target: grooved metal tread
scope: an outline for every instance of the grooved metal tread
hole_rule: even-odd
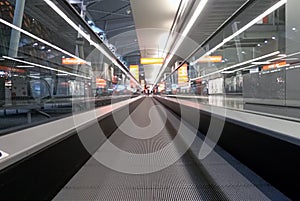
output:
[[[190,201],[209,200],[271,200],[257,189],[256,185],[245,181],[224,183],[223,185],[216,184],[214,180],[195,162],[193,158],[188,151],[174,163],[158,171],[144,174],[131,174],[119,172],[99,163],[93,156],[57,195],[53,200],[100,200],[111,201],[115,200],[130,201],[139,200],[148,201],[171,200],[186,200]],[[129,117],[134,121],[135,127],[129,120],[124,122],[126,129],[117,129],[109,139],[112,144],[128,153],[137,154],[151,154],[162,149],[170,143],[174,138],[177,131],[169,120],[170,112],[159,112],[151,111],[156,104],[151,98],[146,98]],[[111,161],[117,163],[126,159],[120,157],[117,152],[108,147],[102,147],[98,151],[109,156]],[[164,165],[165,161],[152,162],[143,164],[135,163],[132,164],[132,168],[141,168],[136,165],[145,166],[144,168],[154,169]],[[153,128],[146,128],[151,122],[148,114],[151,114],[152,120],[156,117],[155,125],[162,128],[157,135],[153,135]],[[146,129],[135,129],[136,125]],[[145,139],[138,139],[138,135],[144,137]],[[224,165],[217,163],[213,166],[217,166]],[[167,116],[169,121],[163,122]],[[260,184],[263,189],[264,184]],[[146,139],[148,134],[150,138]],[[126,133],[130,131],[134,133]]]

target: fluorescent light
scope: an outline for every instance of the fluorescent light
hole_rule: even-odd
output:
[[[236,32],[232,35],[224,40],[224,41],[228,42],[245,31],[261,20],[266,16],[270,14],[282,6],[287,3],[287,0],[282,0],[272,6],[260,15],[243,27]]]
[[[285,54],[280,54],[277,56],[282,57],[287,57],[287,55]]]
[[[195,22],[203,10],[206,5],[208,1],[209,0],[201,0],[194,12],[193,15],[187,25],[182,33],[183,36],[186,37],[192,27],[195,23]]]
[[[206,5],[208,1],[209,0],[201,0],[194,12],[188,23],[185,27],[184,30],[181,35],[179,39],[176,44],[176,45],[172,51],[172,53],[166,58],[166,62],[165,63],[160,71],[159,75],[156,78],[154,84],[157,84],[158,80],[162,75],[164,72],[164,71],[173,57],[177,50],[180,46],[183,41],[190,31],[192,27],[195,23],[197,19],[202,12]],[[185,6],[186,8],[186,5]]]
[[[289,61],[296,61],[300,59],[298,58],[287,58],[284,60]]]
[[[56,13],[60,16],[72,27],[83,37],[88,41],[91,43],[89,44],[94,46],[108,58],[112,61],[115,60],[115,59],[108,54],[98,43],[95,43],[92,39],[91,41],[90,35],[85,33],[82,29],[81,27],[80,27],[76,24],[62,11],[50,0],[44,0]]]
[[[97,43],[92,40],[91,41],[90,35],[86,34],[82,29],[81,27],[80,27],[76,24],[62,11],[50,0],[43,0],[59,15],[72,27],[83,37],[88,41],[89,41],[90,45],[94,46],[96,48],[105,56],[117,66],[127,75],[134,80],[134,81],[137,85],[141,87],[139,83],[134,79],[132,75],[125,71],[122,66],[118,64],[117,60],[111,56]]]
[[[235,72],[233,71],[224,71],[220,73],[224,74],[229,74]]]
[[[228,70],[241,66],[257,61],[263,59],[273,56],[280,54],[280,52],[278,51],[271,53],[257,58],[253,59],[240,63],[237,64],[232,66],[228,67],[225,68],[208,74],[192,79],[190,80],[195,80],[201,78],[202,78],[215,74],[220,73],[224,71]],[[239,68],[238,70],[240,70]]]
[[[34,66],[30,65],[18,65],[15,67],[22,68],[34,68]]]
[[[286,56],[288,57],[295,56],[295,55],[299,55],[300,53],[300,52],[295,52],[297,53],[293,53]]]
[[[40,77],[38,76],[34,76],[30,75],[27,77],[35,78],[36,79],[40,79]]]
[[[230,36],[224,39],[223,42],[222,42],[212,49],[203,55],[202,57],[204,56],[208,56],[210,55],[225,44],[226,43],[230,41],[248,29],[261,20],[266,16],[273,12],[285,4],[286,4],[287,0],[282,0],[272,6],[260,15],[254,19],[246,25],[240,29]],[[196,61],[190,63],[193,65],[196,63],[197,63],[198,58]]]
[[[17,59],[5,56],[2,57],[9,60],[15,61],[26,64],[31,65],[37,67],[43,68],[49,70],[56,71],[62,73],[66,73],[66,74],[74,76],[83,78],[88,79],[92,79],[89,77],[83,76],[72,73],[67,72],[62,70],[55,69],[47,66],[44,66],[39,64],[31,63],[33,62],[24,61]]]
[[[244,65],[257,61],[263,59],[273,56],[280,54],[280,53],[280,52],[278,51],[268,54],[262,56],[257,58],[246,61],[229,67],[227,67],[221,70],[226,70],[238,67]]]
[[[256,65],[251,65],[246,67],[245,67],[234,70],[233,72],[235,72],[247,69],[249,68],[256,67]]]
[[[42,39],[34,35],[29,32],[26,31],[21,28],[14,25],[0,18],[0,22],[20,32],[28,36],[45,44],[46,45],[51,47],[65,54],[83,61],[86,61],[82,59],[56,46],[51,43],[49,43],[49,42]]]
[[[265,61],[261,62],[252,62],[252,64],[259,65],[264,65],[271,64],[271,62],[269,61]]]
[[[300,52],[296,52],[288,55],[284,54],[280,54],[279,55],[278,54],[279,58],[277,58],[271,60],[267,60],[271,62],[283,59],[284,58],[295,56],[300,54]]]

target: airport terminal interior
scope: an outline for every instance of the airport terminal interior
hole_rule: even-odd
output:
[[[236,201],[289,200],[300,200],[299,184],[300,171],[300,0],[0,0],[0,200],[52,200],[155,201],[180,200],[191,201],[232,200]]]

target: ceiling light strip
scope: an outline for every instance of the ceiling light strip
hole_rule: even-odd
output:
[[[283,55],[285,56],[278,55],[279,57],[274,59],[268,60],[270,62],[277,61],[282,59],[287,58],[298,55],[300,54],[300,52],[296,52],[288,55]],[[289,59],[284,59],[287,60]]]
[[[141,87],[140,85],[133,76],[126,71],[124,69],[117,61],[117,60],[108,54],[106,50],[97,43],[93,41],[90,37],[91,36],[87,34],[77,25],[59,8],[50,0],[43,0],[60,16],[72,27],[81,35],[88,41],[89,41],[90,45],[94,46],[96,48],[105,56],[116,65],[127,75],[136,82],[137,85]]]
[[[201,1],[198,5],[193,14],[193,15],[185,28],[182,34],[185,38],[187,36],[192,27],[195,23],[197,19],[202,12],[208,1],[209,0],[201,0]]]
[[[248,66],[234,70],[233,72],[232,70],[233,73],[239,71],[243,70],[254,67],[257,67],[257,65],[251,65],[249,66]]]
[[[81,27],[74,23],[65,13],[50,0],[44,0],[48,5],[49,6],[63,19],[74,29],[83,37],[90,43],[90,45],[94,46],[110,60],[113,61],[116,60],[106,52],[99,44],[95,42],[91,39],[90,35],[84,32]]]
[[[221,47],[226,43],[230,41],[239,35],[244,32],[255,24],[261,20],[266,16],[270,14],[279,8],[287,3],[287,0],[282,0],[272,6],[260,15],[254,19],[246,25],[240,29],[230,36],[226,38],[218,45],[209,51],[205,53],[202,57],[211,55],[214,52]],[[196,63],[198,59],[190,64],[192,64],[192,65]]]
[[[282,0],[272,6],[263,13],[257,17],[249,23],[240,29],[228,38],[224,39],[225,42],[228,42],[245,31],[261,20],[266,16],[270,14],[279,8],[287,3],[287,0]]]
[[[228,70],[241,66],[257,61],[263,59],[273,56],[280,54],[280,51],[275,51],[277,52],[272,52],[274,53],[267,54],[263,56],[253,59],[240,63],[237,64],[229,67],[224,68],[220,70],[210,73],[206,75],[201,76],[193,79],[191,79],[191,81],[199,79],[210,76],[215,74],[220,73],[224,71]]]
[[[31,33],[25,30],[10,23],[0,18],[0,22],[22,33],[38,41],[63,53],[71,57],[75,58],[79,60],[87,63],[86,61],[70,53],[65,50],[62,49],[47,41],[38,37]]]
[[[172,51],[171,55],[169,55],[169,56],[159,74],[156,78],[154,84],[156,84],[158,83],[158,79],[161,77],[169,63],[180,46],[184,39],[188,34],[190,31],[192,27],[195,23],[197,19],[200,15],[205,7],[208,1],[209,0],[201,0],[194,12],[187,25],[188,26],[185,26],[184,30],[181,35],[179,40],[176,44],[175,48]]]
[[[61,70],[60,70],[53,68],[49,67],[34,63],[26,61],[21,60],[6,56],[3,56],[3,58],[14,61],[22,63],[29,65],[35,66],[38,67],[49,70],[55,71],[66,74],[74,76],[83,78],[88,79],[92,79],[89,77],[83,76],[76,74]]]

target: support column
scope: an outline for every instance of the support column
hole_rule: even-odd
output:
[[[26,0],[16,0],[13,23],[14,25],[21,28],[22,26],[23,17]],[[10,43],[9,52],[9,56],[12,57],[17,57],[20,38],[20,31],[13,29],[12,28]]]
[[[299,13],[300,1],[298,0],[288,0],[286,6],[286,53],[287,54],[295,53],[300,51],[300,30]],[[298,54],[296,57],[300,57]]]

